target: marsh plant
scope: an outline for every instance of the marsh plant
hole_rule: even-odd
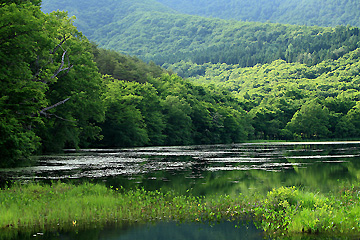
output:
[[[318,192],[312,192],[302,191],[294,187],[281,187],[270,191],[264,199],[260,203],[258,207],[254,208],[254,214],[259,221],[259,225],[266,232],[271,235],[288,235],[301,233],[312,234],[325,234],[354,236],[359,235],[360,229],[360,206],[359,202],[360,192],[360,187],[351,186],[340,188],[334,192],[327,194],[322,194]]]
[[[316,192],[303,191],[294,187],[280,187],[269,192],[264,196],[259,195],[231,197],[227,195],[220,195],[209,197],[202,197],[187,195],[179,195],[174,192],[148,191],[144,189],[138,189],[126,190],[122,188],[108,187],[102,184],[84,183],[78,185],[67,183],[55,182],[49,185],[36,183],[24,184],[17,183],[0,191],[0,235],[7,239],[20,233],[29,235],[34,232],[50,230],[73,230],[108,224],[130,224],[163,221],[190,222],[199,222],[236,221],[242,219],[252,219],[256,221],[258,226],[264,230],[267,235],[279,237],[305,233],[310,234],[345,234],[353,236],[360,232],[360,208],[359,201],[360,187],[352,185],[348,187],[344,186],[327,195]]]

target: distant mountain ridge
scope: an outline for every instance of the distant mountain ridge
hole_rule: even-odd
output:
[[[70,16],[75,15],[78,19],[74,22],[87,36],[91,38],[92,32],[102,26],[118,21],[135,12],[146,12],[179,13],[217,18],[256,22],[268,22],[288,24],[303,25],[332,26],[343,25],[360,26],[360,4],[358,0],[274,0],[199,0],[195,1],[191,0],[100,0],[90,0],[86,1],[82,0],[75,1],[69,0],[43,0],[42,8],[44,12],[50,12],[58,9],[68,11]]]
[[[92,41],[98,43],[100,47],[112,49],[124,54],[135,55],[148,62],[152,61],[159,65],[173,64],[184,60],[198,64],[209,63],[215,63],[238,64],[243,67],[249,67],[259,64],[270,63],[275,60],[282,59],[288,62],[297,62],[312,65],[316,64],[326,59],[336,59],[353,50],[360,47],[360,32],[358,28],[349,26],[326,27],[291,25],[271,23],[248,22],[215,18],[209,18],[181,13],[183,4],[188,2],[189,9],[213,9],[214,14],[222,9],[219,4],[223,3],[223,9],[232,7],[234,12],[246,3],[250,14],[250,10],[257,11],[259,16],[266,16],[265,12],[273,14],[283,8],[283,16],[289,15],[303,4],[305,10],[310,6],[314,9],[319,0],[304,0],[297,2],[290,0],[275,0],[266,4],[264,0],[254,0],[251,5],[248,0],[213,0],[200,0],[196,2],[185,0],[176,2],[169,0],[124,0],[120,1],[112,0],[79,0],[75,2],[71,0],[43,0],[42,8],[46,13],[57,9],[68,11],[70,16],[76,15],[75,25]],[[343,9],[345,16],[353,16],[354,12],[359,6],[355,7],[350,10],[343,7],[348,6],[353,6],[355,1],[351,0],[337,0],[316,10],[319,17],[323,16],[322,12],[336,16],[337,8]],[[303,19],[310,19],[307,15],[303,13]],[[328,16],[328,20],[333,20],[336,18]],[[340,6],[334,8],[335,2]],[[169,3],[177,4],[176,8]],[[288,12],[283,7],[287,6]],[[313,11],[308,11],[311,16]]]
[[[199,0],[195,1],[191,0],[156,0],[173,9],[182,13],[207,17],[213,17],[225,19],[230,19],[246,21],[267,22],[302,25],[334,26],[341,25],[345,25],[360,26],[360,2],[357,0],[270,0]]]

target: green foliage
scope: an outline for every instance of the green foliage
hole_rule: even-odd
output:
[[[2,136],[0,139],[0,146],[1,158],[0,167],[10,166],[14,166],[17,162],[17,160],[25,157],[29,157],[39,146],[39,139],[34,132],[30,131],[24,131],[23,127],[16,118],[3,117],[0,121],[0,136]]]
[[[253,119],[252,124],[255,129],[253,138],[258,139],[290,139],[333,138],[353,138],[358,136],[356,115],[359,98],[359,48],[336,60],[327,60],[313,66],[296,63],[287,63],[282,60],[275,61],[270,64],[258,65],[251,67],[243,68],[238,65],[216,64],[203,64],[205,75],[189,78],[192,82],[211,84],[221,87],[235,93],[243,109],[249,112],[249,116]],[[310,102],[313,106],[309,107]]]
[[[360,132],[360,125],[359,112],[360,102],[356,102],[356,105],[348,111],[348,113],[340,120],[336,130],[339,134],[340,135],[355,137],[359,136]]]
[[[28,157],[32,151],[38,147],[39,140],[30,127],[42,121],[36,113],[40,109],[46,105],[45,91],[48,87],[39,81],[47,81],[49,78],[45,70],[42,74],[35,75],[38,69],[34,66],[37,56],[43,56],[44,52],[41,46],[48,46],[49,42],[47,34],[51,34],[53,30],[51,26],[42,26],[42,24],[47,18],[41,13],[40,9],[29,2],[17,5],[14,3],[3,5],[0,9],[0,41],[1,45],[0,54],[0,112],[1,126],[0,145],[2,156],[0,161],[0,165],[12,165],[17,159]]]
[[[38,1],[23,1],[19,3],[4,3],[0,9],[0,47],[0,91],[0,116],[1,120],[0,129],[1,133],[0,140],[1,145],[0,150],[2,157],[0,161],[0,166],[13,165],[29,157],[31,153],[39,149],[41,143],[44,150],[62,149],[67,142],[72,142],[71,146],[77,147],[80,140],[84,143],[98,134],[99,129],[93,124],[97,121],[101,121],[103,116],[99,91],[101,87],[100,76],[89,52],[90,44],[76,29],[72,24],[72,20],[67,17],[65,13],[59,12],[48,14],[42,13]],[[90,111],[82,111],[85,107]]]
[[[291,120],[287,125],[286,128],[292,132],[293,132],[296,137],[294,138],[304,138],[308,139],[313,138],[321,138],[323,139],[329,136],[330,133],[328,129],[329,121],[329,110],[325,107],[323,107],[315,101],[310,102],[305,104],[296,112]]]
[[[18,160],[28,158],[34,151],[53,152],[68,148],[95,146],[127,146],[226,143],[239,142],[249,138],[264,139],[353,138],[360,134],[359,105],[359,55],[360,32],[358,28],[349,26],[339,26],[331,28],[229,21],[180,14],[154,0],[140,1],[90,1],[86,3],[65,0],[55,2],[45,0],[42,7],[46,11],[73,7],[68,11],[79,16],[76,24],[100,45],[139,57],[130,57],[111,50],[99,49],[95,44],[91,44],[73,24],[74,18],[68,18],[65,12],[42,13],[38,1],[4,1],[0,9],[0,91],[0,151],[2,155],[0,166],[17,164]],[[173,71],[192,80],[186,80],[171,72]],[[163,64],[167,71],[154,64]],[[285,5],[278,5],[271,8],[280,9]]]
[[[229,143],[243,141],[251,134],[252,128],[244,111],[237,104],[230,94],[222,92],[218,94],[214,89],[197,86],[175,75],[165,74],[158,78],[148,77],[148,82],[140,83],[136,80],[131,82],[115,79],[107,76],[105,80],[107,87],[103,96],[106,112],[105,122],[101,126],[103,130],[104,140],[98,143],[109,147],[118,146],[171,145],[178,145],[212,143]]]
[[[94,0],[82,1],[60,0],[62,1],[42,0],[42,10],[47,13],[58,10],[69,12],[70,17],[74,15],[77,17],[76,25],[85,35],[91,39],[95,29],[99,29],[105,25],[108,25],[118,21],[128,14],[136,13],[138,10],[148,12],[152,11],[167,12],[176,12],[153,0],[122,0],[121,2],[117,1],[107,0],[98,1]],[[127,21],[132,22],[129,18]]]
[[[149,82],[157,93],[158,97],[152,96],[153,102],[146,107],[152,111],[146,111],[143,103],[139,104],[135,101],[131,111],[134,111],[133,128],[137,140],[131,145],[158,144],[218,143],[238,142],[249,137],[257,139],[353,138],[358,136],[358,124],[356,118],[356,108],[350,111],[359,101],[359,63],[359,54],[360,32],[358,28],[342,24],[351,20],[336,10],[339,4],[349,10],[347,15],[357,16],[356,7],[352,1],[321,4],[321,8],[325,11],[331,10],[336,17],[326,18],[319,13],[320,25],[344,25],[334,27],[302,26],[268,23],[242,22],[185,15],[174,12],[169,7],[182,11],[189,6],[201,5],[202,15],[214,14],[219,10],[230,9],[235,15],[246,11],[247,20],[253,19],[254,14],[259,18],[253,20],[278,19],[282,22],[290,21],[290,9],[296,11],[298,18],[292,21],[314,25],[312,14],[316,0],[310,1],[299,1],[294,3],[279,1],[275,4],[264,1],[256,1],[251,4],[251,10],[245,6],[246,0],[239,3],[235,1],[178,1],[164,0],[158,1],[123,1],[119,3],[110,1],[106,5],[91,1],[82,12],[82,2],[63,1],[57,4],[51,1],[44,1],[44,8],[48,11],[58,6],[77,15],[79,26],[92,16],[87,25],[83,27],[100,46],[136,56],[151,63],[145,64],[134,57],[125,56],[112,51],[92,48],[101,73],[110,75],[119,80],[134,81],[141,83]],[[201,87],[187,83],[173,76],[163,78],[164,71],[155,66],[154,62],[183,77],[188,77],[198,83],[214,84],[214,86]],[[237,100],[232,97],[220,100],[219,96],[229,90],[236,93]],[[136,96],[144,96],[147,90],[142,93],[127,93]],[[273,11],[256,10],[260,5]],[[310,106],[314,98],[319,106]],[[152,117],[145,113],[156,112]],[[222,8],[212,8],[220,3]],[[312,114],[316,114],[316,119],[311,119]]]
[[[262,221],[262,228],[266,231],[277,233],[283,233],[287,231],[291,222],[292,218],[300,204],[297,200],[299,194],[295,187],[285,188],[286,187],[281,187],[277,189],[274,189],[268,193],[266,198],[260,206],[254,209],[255,216],[265,220]]]
[[[185,99],[179,99],[177,96],[169,95],[162,102],[162,107],[164,115],[166,118],[166,127],[164,131],[165,135],[167,135],[167,141],[166,139],[167,144],[172,145],[179,145],[183,144],[188,145],[193,143],[191,139],[192,131],[192,121],[190,116],[192,109],[189,103],[187,103]]]
[[[188,16],[154,12],[146,12],[130,17],[135,20],[130,26],[126,26],[126,32],[121,31],[125,26],[119,21],[108,26],[103,27],[101,32],[95,32],[92,39],[98,42],[100,46],[137,56],[146,61],[152,61],[161,65],[166,63],[165,67],[173,67],[169,65],[184,60],[199,64],[210,63],[217,63],[238,64],[243,67],[255,65],[259,63],[269,63],[277,59],[283,59],[289,62],[298,62],[313,65],[325,59],[336,59],[348,52],[358,47],[359,35],[359,29],[352,27],[327,28],[285,25],[266,23],[255,23],[228,21],[217,19],[209,19],[193,16]],[[113,34],[108,37],[103,38],[110,30]],[[177,22],[181,23],[181,27],[176,26]]]
[[[123,188],[106,187],[100,184],[84,183],[77,186],[56,182],[51,185],[29,184],[23,185],[17,184],[9,188],[0,190],[0,197],[1,201],[0,230],[1,236],[15,236],[20,233],[30,234],[38,231],[72,229],[85,229],[89,226],[101,226],[108,223],[126,224],[141,223],[152,221],[174,221],[178,222],[189,221],[199,222],[218,221],[224,219],[230,219],[235,220],[238,215],[240,199],[232,199],[227,196],[221,196],[217,199],[204,199],[203,197],[183,196],[171,192],[163,193],[157,190],[153,191],[147,191],[143,189],[124,190]]]
[[[144,103],[144,97],[135,93],[139,91],[138,89],[144,86],[136,82],[126,82],[109,78],[108,80],[107,89],[104,94],[104,100],[106,108],[106,120],[102,125],[103,133],[105,137],[104,142],[107,146],[141,146],[147,144],[149,140],[143,116],[140,109],[140,105]]]
[[[70,97],[70,100],[56,108],[54,114],[60,118],[47,121],[38,133],[44,142],[43,146],[43,150],[49,152],[60,151],[65,147],[76,148],[80,146],[85,147],[91,142],[99,138],[100,128],[94,124],[103,120],[104,115],[103,104],[100,98],[103,89],[101,77],[95,64],[93,55],[91,53],[92,47],[88,40],[79,33],[64,13],[53,13],[50,15],[55,15],[63,24],[63,32],[58,30],[59,36],[70,34],[72,35],[61,47],[67,50],[69,64],[73,65],[69,72],[59,76],[57,81],[53,84],[49,85],[50,90],[46,93],[50,104],[55,104],[62,100]]]
[[[344,188],[337,192],[337,187],[333,187],[333,192],[328,195],[310,192],[301,191],[293,187],[281,187],[268,193],[266,197],[254,210],[255,216],[261,219],[260,226],[272,236],[299,234],[299,233],[332,235],[334,236],[346,234],[351,237],[358,232],[359,228],[358,220],[359,214],[358,188],[353,185]]]
[[[95,61],[100,73],[104,75],[110,75],[114,78],[120,80],[131,81],[135,81],[143,83],[147,81],[147,76],[159,77],[166,71],[159,66],[152,63],[147,64],[141,60],[135,57],[132,57],[120,54],[114,51],[99,48],[95,45],[93,45],[93,52],[95,57]]]

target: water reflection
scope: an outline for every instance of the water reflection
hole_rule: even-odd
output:
[[[41,156],[37,166],[22,168],[2,170],[2,175],[6,178],[27,180],[86,179],[105,181],[108,185],[121,186],[129,188],[140,186],[151,190],[155,189],[174,190],[183,194],[190,191],[194,195],[249,193],[253,191],[267,191],[275,187],[284,186],[298,186],[327,191],[339,180],[351,183],[360,177],[360,142],[316,142],[314,143],[269,143],[196,146],[172,147],[151,147],[124,149],[92,149],[80,151],[68,150],[66,154],[50,156]]]
[[[263,232],[259,230],[250,222],[236,222],[206,223],[182,223],[182,224],[171,222],[160,222],[158,223],[151,223],[147,224],[117,227],[115,226],[100,227],[81,230],[58,232],[34,233],[25,235],[23,234],[17,237],[10,239],[17,240],[37,239],[46,240],[127,240],[170,240],[220,240],[222,239],[243,240],[247,239],[252,240],[263,240],[264,236]]]
[[[230,222],[224,222],[212,225],[208,224],[181,224],[179,225],[175,223],[161,223],[154,225],[150,225],[144,226],[140,229],[133,229],[124,234],[119,237],[117,231],[109,231],[99,239],[116,240],[135,240],[133,239],[151,240],[155,239],[160,240],[166,240],[170,239],[177,240],[186,240],[190,239],[197,240],[212,240],[231,239],[235,240],[246,239],[252,240],[259,239],[263,239],[263,234],[252,224],[239,224],[235,227],[236,223]]]

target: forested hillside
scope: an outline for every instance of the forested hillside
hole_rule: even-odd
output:
[[[333,26],[344,25],[360,26],[360,5],[358,1],[354,0],[343,0],[341,1],[327,0],[242,0],[156,0],[182,13],[226,19],[230,19],[246,21],[263,22],[268,22],[303,25]]]
[[[209,83],[226,89],[236,94],[241,105],[251,116],[255,130],[255,138],[264,139],[295,139],[338,138],[357,138],[360,134],[360,113],[360,49],[357,49],[336,60],[327,60],[310,67],[304,64],[294,63],[287,63],[281,59],[271,63],[248,68],[243,68],[238,65],[216,64],[208,64],[204,71],[206,76],[198,76],[192,80],[196,82]],[[189,64],[190,68],[196,68],[196,65]]]
[[[92,41],[98,42],[99,46],[115,50],[126,54],[135,55],[146,61],[152,61],[167,68],[172,64],[183,60],[201,64],[209,62],[216,63],[238,64],[243,67],[255,65],[259,63],[270,63],[275,60],[282,59],[288,62],[298,62],[313,65],[318,63],[325,59],[336,59],[344,54],[357,48],[360,42],[359,29],[354,27],[346,26],[331,28],[312,27],[266,23],[243,22],[212,19],[189,15],[177,14],[168,9],[148,0],[141,3],[136,1],[129,3],[128,1],[114,2],[100,6],[94,2],[84,5],[91,6],[99,6],[98,10],[91,11],[91,17],[87,15],[89,11],[78,6],[82,2],[78,0],[76,5],[69,0],[63,5],[58,5],[74,14],[78,11],[78,21],[80,25],[84,20],[88,25],[85,30]],[[57,9],[51,0],[45,0],[43,9]],[[103,7],[105,12],[112,10],[110,14],[101,14]],[[189,76],[188,72],[181,76]]]
[[[106,87],[103,96],[106,109],[104,122],[100,124],[104,139],[96,143],[106,147],[157,145],[173,145],[238,142],[246,139],[254,132],[248,117],[230,92],[224,91],[220,88],[207,87],[194,84],[175,75],[166,74],[161,68],[153,64],[148,65],[138,59],[122,55],[113,51],[95,48],[95,60],[101,73],[106,74],[104,81]]]
[[[170,64],[185,60],[200,64],[208,62],[216,63],[239,64],[244,67],[253,66],[259,63],[267,63],[280,58],[290,62],[303,62],[310,65],[318,63],[324,59],[337,58],[345,53],[357,48],[360,41],[359,29],[352,27],[325,28],[298,26],[288,26],[277,24],[271,24],[236,22],[222,20],[161,13],[139,13],[130,25],[126,25],[120,21],[107,26],[94,34],[94,38],[101,46],[137,56],[147,61],[152,61],[161,65],[165,63]],[[111,36],[107,33],[111,32]]]

